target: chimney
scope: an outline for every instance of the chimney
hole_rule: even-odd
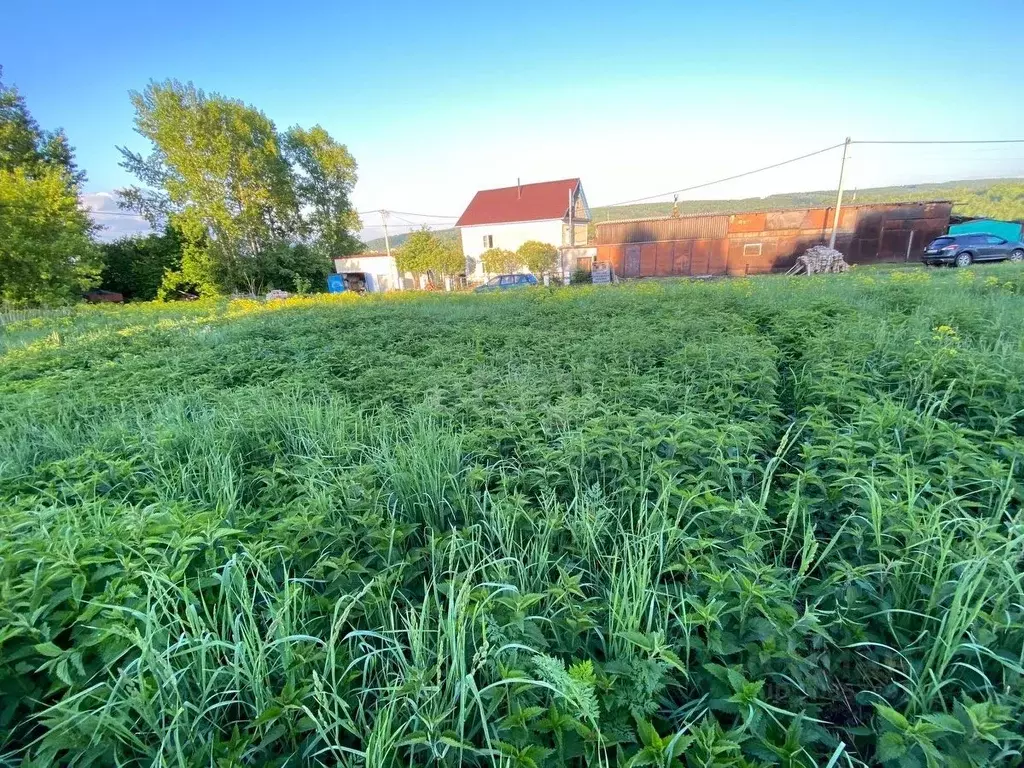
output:
[[[521,178],[517,177],[517,199],[521,199],[521,186],[520,179]]]

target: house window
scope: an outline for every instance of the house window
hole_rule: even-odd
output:
[[[483,248],[488,249],[493,248],[493,235],[483,235]]]

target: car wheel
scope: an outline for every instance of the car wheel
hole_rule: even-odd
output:
[[[971,264],[973,259],[971,254],[967,252],[961,252],[956,256],[955,261],[955,265],[958,267],[966,267]]]
[[[1016,262],[1018,263],[1024,261],[1024,250],[1020,249],[1015,249],[1010,253],[1009,260],[1012,262]]]

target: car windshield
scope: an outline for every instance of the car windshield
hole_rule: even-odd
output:
[[[950,237],[941,237],[934,240],[929,244],[928,249],[940,249],[955,242],[954,238]]]
[[[496,286],[500,284],[501,280],[501,275],[490,279],[485,285],[492,286]]]

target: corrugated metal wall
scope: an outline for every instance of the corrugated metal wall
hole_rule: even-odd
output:
[[[834,216],[832,208],[815,208],[725,215],[713,215],[609,222],[596,224],[598,255],[597,260],[609,262],[617,273],[625,277],[731,274],[750,274],[790,268],[797,256],[813,245],[828,241]],[[851,263],[902,260],[909,259],[919,258],[924,245],[946,231],[952,206],[947,202],[849,206],[842,209],[836,245]]]
[[[654,242],[683,239],[704,238],[722,238],[728,233],[729,217],[722,215],[694,216],[660,219],[649,219],[601,223],[597,224],[597,244],[608,243]]]

